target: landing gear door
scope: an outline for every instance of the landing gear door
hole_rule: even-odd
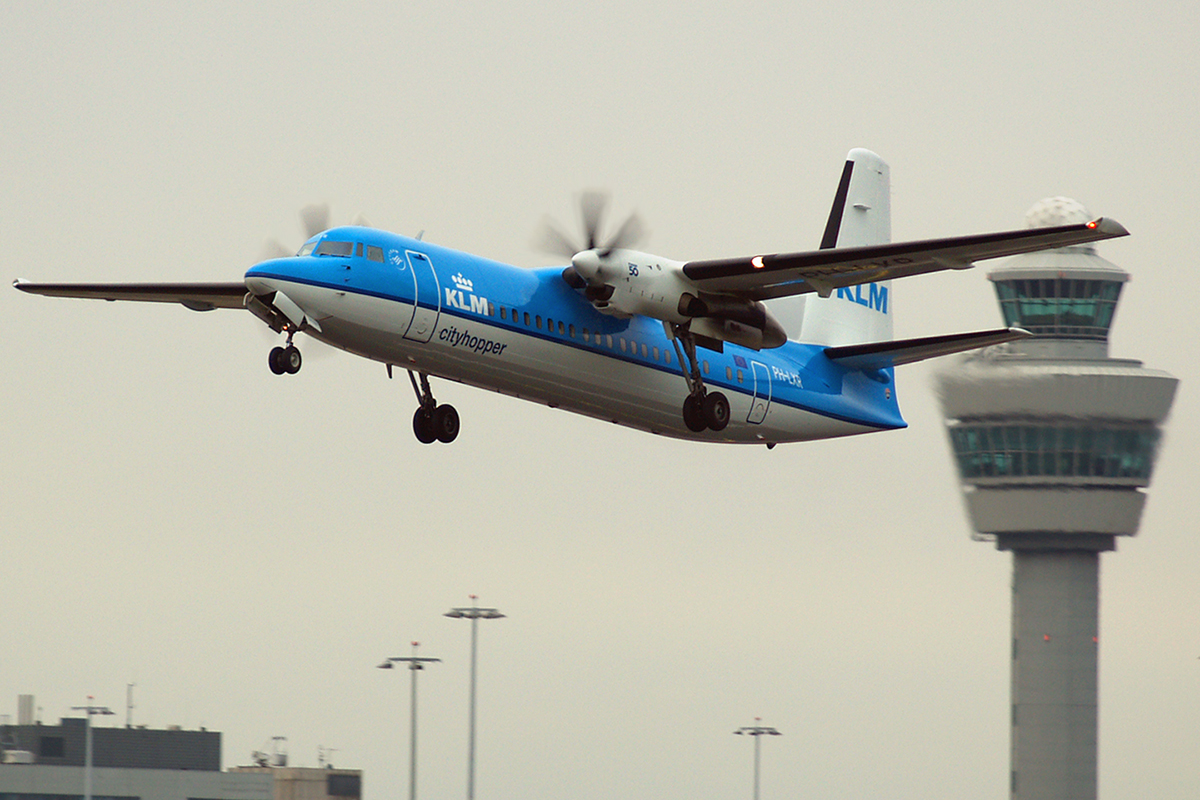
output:
[[[748,424],[761,424],[765,419],[769,408],[771,397],[771,378],[767,366],[759,362],[751,361],[751,365],[754,379],[754,392],[747,420]]]
[[[435,272],[427,255],[413,251],[406,251],[407,264],[412,272],[416,287],[412,320],[403,337],[412,340],[422,342],[429,342],[440,315],[440,286]]]

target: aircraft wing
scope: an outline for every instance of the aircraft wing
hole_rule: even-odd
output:
[[[14,283],[14,288],[28,293],[59,297],[152,302],[179,303],[192,310],[207,311],[219,308],[244,308],[244,298],[249,291],[243,282],[177,283],[36,283],[18,279]]]
[[[799,253],[773,254],[739,258],[687,262],[681,270],[702,291],[760,300],[812,292],[827,296],[837,288],[944,270],[970,268],[975,261],[1080,244],[1128,235],[1128,231],[1115,220],[1100,218],[1087,223],[945,238],[847,248],[833,248]]]

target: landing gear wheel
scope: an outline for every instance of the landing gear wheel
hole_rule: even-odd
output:
[[[704,398],[693,395],[689,395],[685,400],[683,406],[683,417],[685,424],[690,431],[698,433],[703,431],[708,427],[703,406]]]
[[[725,395],[719,392],[714,392],[706,395],[702,403],[703,417],[707,427],[715,431],[721,431],[727,426],[730,419],[730,407],[729,402]]]
[[[286,366],[284,362],[284,348],[280,347],[274,347],[269,353],[268,361],[271,372],[277,375],[283,375],[286,371]]]
[[[418,441],[424,444],[430,444],[437,440],[437,436],[434,427],[434,415],[423,408],[419,407],[416,411],[413,418],[413,427],[414,433]]]
[[[458,413],[452,405],[438,405],[434,411],[432,417],[432,428],[436,433],[436,438],[443,443],[452,443],[457,436],[460,428],[460,422]]]
[[[286,373],[291,374],[295,374],[299,372],[302,364],[302,357],[298,348],[293,345],[289,345],[283,351],[281,362]]]

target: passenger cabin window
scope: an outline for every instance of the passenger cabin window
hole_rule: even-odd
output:
[[[347,257],[353,254],[353,242],[327,241],[320,242],[313,255],[320,256],[340,256]]]
[[[383,248],[375,246],[367,246],[367,256],[368,260],[380,263],[384,262]]]

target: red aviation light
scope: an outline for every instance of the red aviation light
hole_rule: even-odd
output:
[[[1097,229],[1098,225],[1096,220],[1093,220],[1086,223],[1086,227],[1090,229]]]

